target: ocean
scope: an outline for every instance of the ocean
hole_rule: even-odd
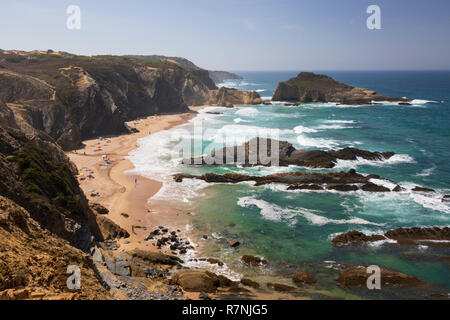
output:
[[[232,109],[212,107],[201,110],[197,117],[184,124],[167,131],[159,132],[140,140],[138,148],[129,155],[138,173],[166,182],[154,199],[176,201],[194,211],[191,228],[199,235],[205,234],[212,235],[212,240],[201,243],[202,254],[215,257],[225,262],[229,274],[237,277],[243,274],[262,281],[276,277],[279,282],[287,281],[294,270],[310,270],[330,296],[354,297],[352,293],[337,287],[334,282],[339,265],[377,265],[409,274],[450,290],[450,267],[439,258],[450,254],[449,250],[426,247],[400,247],[378,242],[372,245],[334,247],[330,241],[335,235],[353,230],[374,234],[401,227],[450,226],[450,205],[440,199],[450,191],[450,71],[383,71],[365,72],[319,71],[345,83],[373,90],[386,96],[414,98],[411,107],[389,103],[367,106],[350,106],[327,103],[311,103],[292,107],[274,103],[268,106],[238,106]],[[311,169],[296,167],[263,167],[245,168],[229,165],[210,167],[194,167],[181,165],[181,159],[210,153],[213,149],[240,143],[267,132],[275,132],[279,138],[290,142],[297,148],[312,150],[340,149],[349,146],[372,151],[391,151],[397,154],[387,161],[339,161],[334,169],[316,171],[324,172],[354,169],[363,174],[377,174],[400,184],[406,190],[398,193],[377,194],[358,191],[346,193],[325,191],[286,191],[285,187],[274,184],[258,187],[248,184],[212,184],[188,179],[181,183],[175,183],[171,177],[175,173],[237,173],[260,175],[291,171],[312,171]],[[299,72],[238,72],[244,79],[224,82],[223,86],[256,91],[265,99],[270,99],[278,82],[287,80]],[[262,271],[249,270],[238,260],[244,253],[262,256],[270,262],[270,267]],[[415,185],[436,189],[436,193],[427,195],[410,192]],[[238,239],[242,244],[238,250],[229,248],[227,241],[231,239]],[[383,291],[383,297],[398,297],[395,293]],[[320,298],[323,292],[314,291],[308,292]],[[180,147],[185,145],[184,153],[180,153]]]

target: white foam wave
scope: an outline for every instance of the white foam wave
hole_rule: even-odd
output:
[[[298,144],[303,147],[314,147],[331,149],[337,147],[340,143],[337,141],[330,139],[320,138],[316,138],[308,137],[304,135],[298,135],[297,140]]]
[[[327,120],[323,121],[326,123],[330,123],[335,124],[333,123],[342,124],[354,124],[359,123],[358,121],[354,120]]]
[[[248,122],[252,122],[250,120],[246,120],[239,118],[237,118],[233,120],[235,123]]]
[[[278,222],[288,220],[290,224],[294,224],[293,217],[301,216],[308,220],[311,224],[319,226],[327,224],[339,224],[378,225],[368,221],[357,217],[353,217],[349,219],[338,220],[336,219],[331,219],[318,215],[318,211],[302,208],[290,209],[292,208],[282,208],[277,205],[268,202],[264,200],[259,199],[249,196],[251,197],[245,197],[239,198],[237,204],[244,208],[248,208],[255,206],[260,209],[260,213],[265,219]]]
[[[416,176],[421,177],[425,177],[429,176],[433,173],[436,168],[435,165],[434,167],[430,167],[432,168],[425,169],[419,173],[416,174]]]
[[[335,169],[351,169],[351,168],[355,169],[359,166],[389,166],[401,163],[415,163],[415,159],[410,156],[405,154],[397,154],[388,159],[376,160],[370,160],[364,159],[360,157],[357,157],[357,160],[337,160],[336,164]]]
[[[224,144],[231,143],[235,145],[239,145],[244,143],[254,138],[259,137],[276,138],[282,135],[290,135],[294,132],[288,129],[284,130],[273,128],[260,127],[256,126],[244,125],[226,125],[216,131],[214,135],[204,138],[207,140],[213,141],[218,144]]]
[[[298,126],[293,129],[296,134],[307,133],[313,133],[317,132],[317,130],[303,126],[300,125]]]
[[[260,113],[257,109],[248,107],[244,107],[242,108],[238,108],[240,109],[236,111],[235,114],[242,116],[250,117],[254,117],[258,115]]]

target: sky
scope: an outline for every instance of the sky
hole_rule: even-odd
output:
[[[0,49],[43,50],[51,49],[85,55],[108,54],[156,54],[185,57],[201,67],[212,70],[413,70],[450,69],[450,0],[444,0],[308,0],[129,0],[125,1],[115,0],[0,0]],[[378,5],[381,11],[381,29],[369,30],[365,24],[370,15],[366,12],[368,5]],[[68,5],[78,5],[81,11],[81,29],[69,30],[66,23],[70,15],[66,13]]]

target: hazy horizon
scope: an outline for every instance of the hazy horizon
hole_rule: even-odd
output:
[[[0,25],[3,31],[0,35],[0,47],[6,50],[45,50],[49,49],[83,55],[117,54],[158,55],[183,57],[206,69],[213,70],[246,71],[315,71],[319,70],[330,71],[429,71],[450,70],[450,42],[445,40],[450,32],[450,1],[436,0],[431,4],[425,0],[379,1],[353,0],[339,2],[328,0],[310,2],[289,0],[283,1],[256,0],[217,2],[198,0],[193,3],[178,0],[169,2],[137,0],[125,3],[100,0],[94,2],[85,0],[73,1],[44,0],[39,2],[24,0],[19,3],[1,0]],[[369,30],[366,25],[368,5],[377,4],[381,10],[381,30]],[[78,5],[81,10],[81,29],[69,30],[66,25],[69,16],[66,12],[68,5]]]

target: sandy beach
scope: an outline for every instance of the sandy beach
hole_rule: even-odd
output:
[[[66,153],[78,169],[80,186],[91,203],[99,203],[109,210],[107,217],[130,233],[130,238],[119,240],[120,251],[128,251],[136,248],[148,250],[157,250],[154,245],[144,240],[152,229],[160,225],[164,225],[172,230],[183,230],[189,218],[186,213],[171,207],[167,202],[155,201],[150,208],[148,204],[148,199],[157,193],[162,186],[161,182],[126,172],[134,168],[133,163],[125,157],[137,147],[137,140],[159,131],[166,130],[186,122],[196,116],[195,112],[190,113],[152,116],[127,122],[128,127],[136,128],[138,132],[118,136],[106,137],[83,141],[83,145],[77,150]],[[207,106],[189,107],[193,111],[197,111]]]

